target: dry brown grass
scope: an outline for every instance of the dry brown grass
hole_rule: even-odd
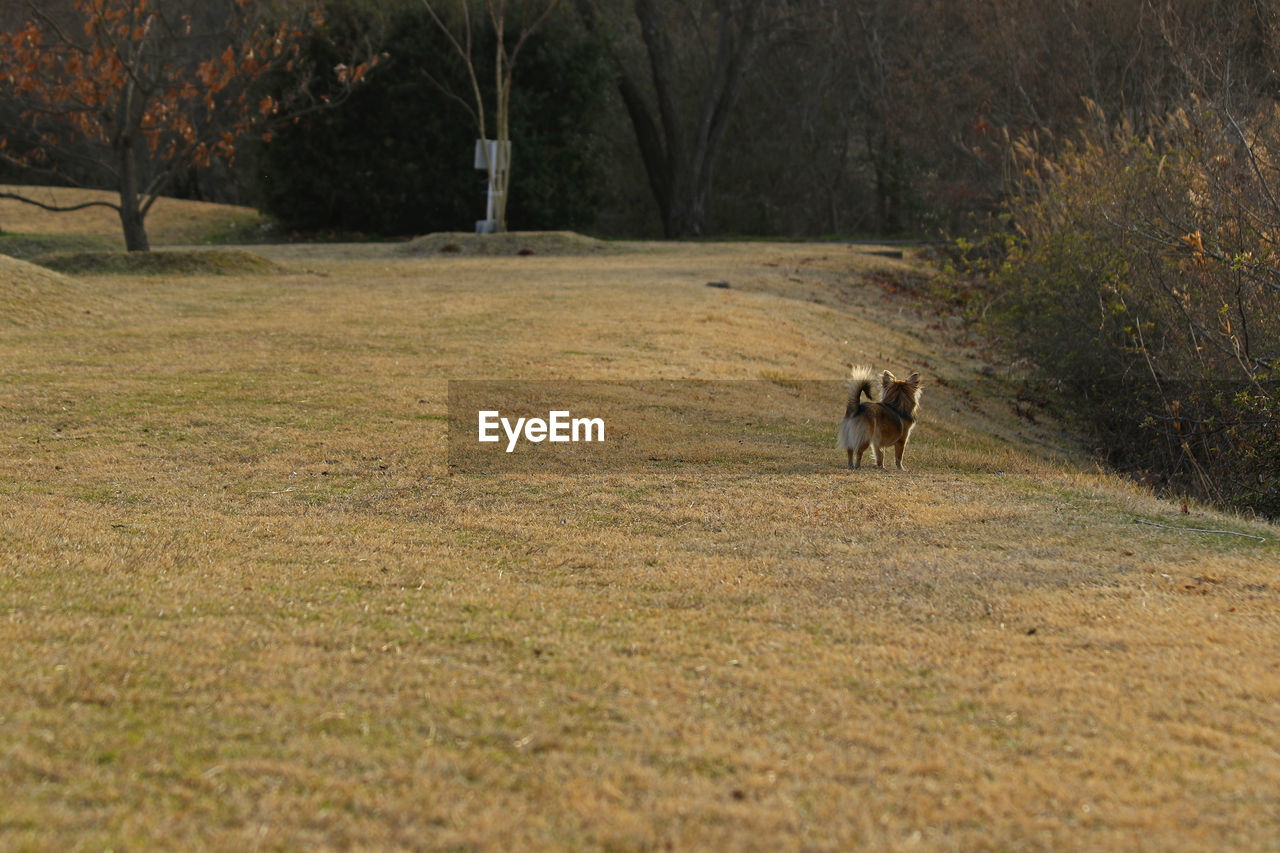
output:
[[[0,327],[0,650],[1,846],[7,848],[851,849],[1265,849],[1280,843],[1280,674],[1276,527],[1168,502],[1096,470],[1049,427],[1019,420],[1001,383],[978,375],[976,356],[863,276],[896,264],[838,246],[669,246],[588,258],[414,258],[387,247],[275,248],[271,258],[300,273],[267,277],[101,278],[76,281],[116,309],[97,322]],[[833,381],[830,411],[812,410],[814,445],[795,447],[796,472],[757,474],[711,464],[691,472],[449,478],[444,468],[446,380],[500,376],[535,379],[706,378]],[[930,385],[906,472],[845,471],[833,440],[846,361],[923,372]],[[1164,530],[1134,520],[1253,533],[1270,541]]]
[[[186,244],[203,242],[212,234],[239,230],[259,222],[261,217],[249,209],[218,204],[161,198],[155,204],[146,220],[149,238],[154,245]],[[0,232],[58,237],[81,238],[89,237],[107,247],[123,248],[124,242],[118,214],[107,207],[92,207],[65,213],[52,213],[12,199],[0,199]],[[68,206],[94,201],[117,202],[117,194],[107,191],[54,187],[4,186],[5,191],[21,193],[44,204]]]
[[[70,322],[100,313],[108,308],[107,303],[82,284],[56,272],[19,259],[0,254],[0,323],[20,325],[39,325],[52,321]]]

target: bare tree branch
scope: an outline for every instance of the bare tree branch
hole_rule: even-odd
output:
[[[65,205],[47,204],[23,195],[6,191],[0,193],[0,198],[12,200],[37,207],[50,212],[71,212],[93,207],[105,207],[119,212],[120,205],[104,201],[93,201],[72,205]]]

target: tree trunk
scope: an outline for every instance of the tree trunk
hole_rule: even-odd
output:
[[[665,205],[660,205],[665,235],[669,238],[694,237],[701,236],[708,230],[709,218],[709,201],[711,193],[711,165],[700,160],[683,169],[681,164],[675,164],[675,171]]]
[[[905,183],[903,160],[899,146],[885,132],[880,135],[878,147],[871,152],[877,201],[878,230],[882,237],[901,233]]]
[[[505,147],[510,145],[509,118],[509,96],[512,79],[511,70],[507,64],[505,34],[505,13],[491,14],[496,36],[495,59],[495,115],[498,161],[504,168],[497,172],[492,171],[494,164],[490,163],[490,173],[491,185],[495,193],[494,206],[495,232],[507,233],[506,206],[511,164],[504,161]]]
[[[123,229],[127,252],[150,251],[149,243],[144,225],[144,214],[139,199],[137,159],[133,149],[133,137],[125,133],[119,140],[119,150],[120,180],[119,191],[120,197],[119,214]]]
[[[741,8],[718,7],[714,39],[701,47],[711,66],[695,71],[682,61],[672,40],[673,26],[670,7],[659,8],[655,0],[635,0],[634,9],[648,61],[648,79],[657,102],[652,110],[639,74],[625,64],[616,49],[612,51],[620,94],[629,113],[649,182],[668,238],[699,236],[708,231],[714,167],[748,66],[761,41],[758,18],[765,0],[748,0]],[[691,111],[681,99],[681,74],[701,73],[697,86],[701,95]],[[580,15],[589,30],[600,32],[599,11],[593,0],[576,0]]]
[[[136,195],[122,194],[119,214],[123,228],[127,250],[131,252],[139,251],[145,252],[150,250],[149,243],[144,224],[144,218],[141,212]]]

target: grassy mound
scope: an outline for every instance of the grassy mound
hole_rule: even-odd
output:
[[[558,231],[554,232],[510,232],[498,234],[480,235],[464,232],[446,232],[430,234],[410,241],[407,245],[407,251],[414,255],[516,256],[522,255],[579,256],[619,252],[617,245],[572,232]]]
[[[38,258],[39,264],[52,270],[75,275],[113,274],[132,275],[262,275],[284,272],[284,268],[258,255],[242,250],[161,250],[148,252],[109,252],[93,251],[52,253]]]
[[[77,283],[58,273],[18,259],[0,255],[0,323],[27,326],[102,314],[108,303],[101,298],[84,292]]]

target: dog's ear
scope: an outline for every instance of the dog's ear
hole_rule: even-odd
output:
[[[882,372],[881,383],[886,390],[895,380],[895,378],[891,372],[887,370]]]
[[[921,387],[921,379],[918,372],[913,372],[906,381],[912,388],[914,390]]]

